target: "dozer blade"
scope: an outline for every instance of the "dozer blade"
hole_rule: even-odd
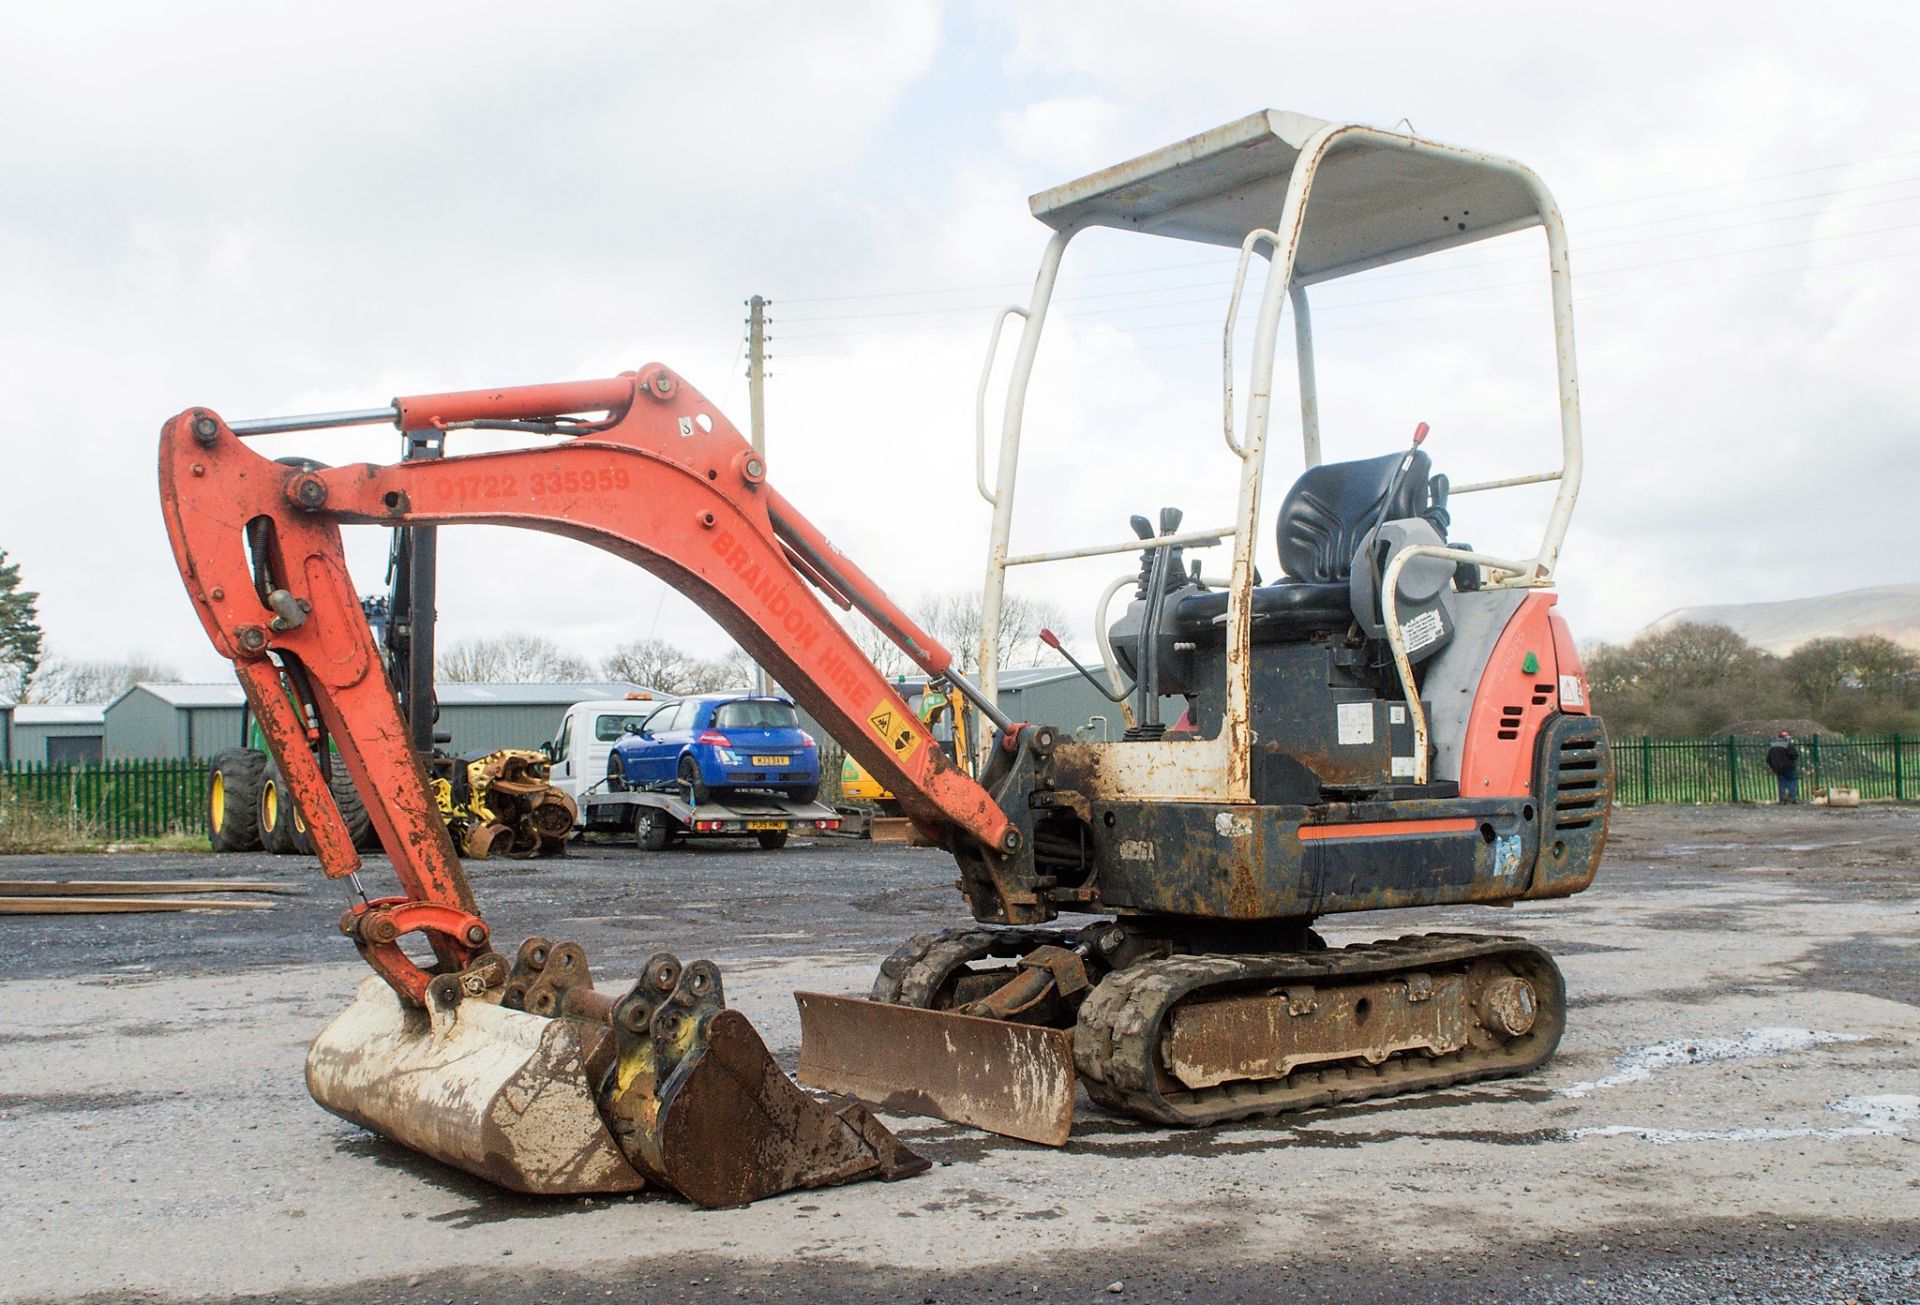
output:
[[[646,1185],[643,1176],[626,1160],[597,1110],[588,1066],[606,1030],[580,1021],[548,1019],[477,1000],[423,1010],[405,1005],[384,981],[374,976],[362,982],[355,999],[313,1042],[307,1059],[307,1080],[311,1095],[323,1108],[416,1150],[517,1192],[544,1195],[634,1191]]]
[[[798,1079],[802,1084],[848,1095],[893,1113],[927,1115],[1054,1147],[1066,1143],[1072,1126],[1076,1081],[1070,1031],[818,993],[796,992],[803,1031]]]

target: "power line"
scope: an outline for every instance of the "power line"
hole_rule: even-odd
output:
[[[1920,148],[1690,187],[1627,198],[1603,201],[1567,208],[1565,212],[1585,212],[1657,200],[1913,157],[1920,154]],[[858,294],[783,298],[783,303],[796,304],[846,303],[982,291],[1028,288],[1031,281],[1013,281]],[[1726,212],[1891,185],[1913,177],[1822,192],[1755,201],[1749,205],[1697,214],[1681,214],[1599,229],[1609,231]],[[1212,265],[1219,260],[1215,259],[1075,275],[1059,278],[1065,282],[1147,274]],[[819,317],[788,317],[789,321],[826,319]]]
[[[1877,263],[1920,256],[1920,248],[1783,268],[1751,271],[1695,280],[1624,288],[1580,297],[1581,304],[1687,289],[1706,287],[1768,277],[1825,271],[1829,269]],[[1415,324],[1535,308],[1540,306],[1529,302],[1499,304],[1451,312],[1396,317],[1367,322],[1352,322],[1323,327],[1316,325],[1315,335]],[[1145,346],[1134,350],[1104,349],[1099,352],[1154,352],[1177,349],[1206,349],[1218,351],[1218,339],[1199,341]],[[852,350],[844,354],[813,356],[852,356]]]
[[[1696,253],[1679,257],[1582,271],[1582,279],[1747,254],[1766,252],[1835,240],[1899,232],[1920,227],[1920,221],[1851,232],[1839,232],[1758,246]],[[1316,306],[1315,313],[1343,311],[1359,307],[1541,284],[1539,277],[1522,280],[1498,282],[1336,304]],[[954,331],[977,329],[977,322],[789,334],[788,339],[823,339]],[[1167,302],[1116,311],[1145,311],[1215,302],[1212,298]],[[1162,330],[1178,326],[1208,324],[1219,319],[1209,321],[1167,323],[1125,328],[1136,331]],[[1100,320],[1094,313],[1073,313],[1062,311],[1062,316],[1085,321]],[[1253,315],[1258,305],[1250,304],[1242,310],[1242,321]],[[1617,242],[1606,249],[1641,242]]]
[[[1576,233],[1572,250],[1581,256],[1610,249],[1658,241],[1682,239],[1757,226],[1920,200],[1920,193],[1757,218],[1678,232],[1667,232],[1589,245],[1581,243],[1584,236],[1737,212],[1784,203],[1828,197],[1920,181],[1920,175],[1878,183],[1691,214],[1678,215]],[[823,314],[785,319],[790,321],[825,322],[881,320],[984,312],[1000,305],[979,303],[870,313]],[[1063,304],[1112,299],[1137,298],[1189,289],[1224,288],[1231,283],[1230,278],[1219,277],[1196,281],[1181,281],[1162,286],[1057,296],[1054,302]],[[1409,268],[1367,276],[1368,284],[1415,277],[1448,276],[1479,268],[1511,265],[1537,261],[1537,254],[1530,253],[1429,268]],[[789,338],[817,338],[821,333],[802,332]],[[1208,301],[1182,300],[1181,305]],[[1220,267],[1220,260],[1215,260],[1207,266]]]
[[[1757,200],[1727,207],[1639,220],[1607,227],[1585,228],[1581,234],[1592,235],[1705,217],[1716,216],[1758,208],[1873,190],[1920,181],[1920,176],[1908,176],[1888,180],[1788,196],[1767,200]]]
[[[1784,268],[1756,270],[1685,282],[1627,288],[1578,296],[1581,304],[1609,299],[1730,283],[1745,280],[1877,263],[1920,256],[1920,249],[1896,251]],[[1367,322],[1357,322],[1324,326],[1316,324],[1315,336],[1327,333],[1420,323],[1534,308],[1538,306],[1531,301],[1499,304],[1453,312],[1396,317]],[[1219,349],[1221,343],[1216,337],[1203,340],[1144,346],[1128,349],[1095,349],[1100,352],[1127,353],[1157,352],[1172,349]],[[1177,327],[1220,326],[1217,318],[1127,329],[1129,334]],[[792,354],[787,356],[810,359],[857,356],[858,350],[844,349]],[[1402,300],[1382,300],[1336,307],[1351,308]],[[1642,264],[1631,268],[1609,269],[1623,271],[1666,264]],[[1506,288],[1486,286],[1479,289]],[[1538,283],[1506,283],[1518,285]],[[1699,260],[1673,260],[1682,262]]]
[[[1614,207],[1732,187],[1864,165],[1920,155],[1920,149],[1911,149],[1888,154],[1715,183],[1623,199],[1604,201],[1578,206],[1567,211],[1591,211],[1599,208]]]
[[[1809,237],[1799,240],[1739,249],[1703,252],[1672,259],[1585,270],[1581,274],[1583,279],[1622,272],[1756,252],[1764,252],[1823,241],[1902,231],[1920,227],[1920,221],[1856,232],[1841,232]],[[1381,298],[1315,306],[1315,314],[1344,311],[1359,307],[1457,294],[1477,293],[1490,290],[1541,284],[1541,277],[1522,280],[1499,282]],[[1202,298],[1116,310],[1122,312],[1213,303],[1214,298]],[[1095,315],[1090,313],[1062,313],[1065,317],[1092,320]],[[1647,242],[1629,241],[1600,246],[1605,249]],[[1755,224],[1741,223],[1710,230],[1729,230]],[[1706,234],[1702,233],[1673,233],[1683,235]],[[1650,239],[1668,239],[1671,235]],[[1853,207],[1870,207],[1874,205],[1861,205]],[[1243,317],[1249,315],[1243,308]]]

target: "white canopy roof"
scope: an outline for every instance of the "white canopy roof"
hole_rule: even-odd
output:
[[[1335,141],[1315,175],[1295,265],[1295,278],[1306,283],[1488,238],[1540,223],[1539,199],[1531,173],[1507,159],[1368,129]],[[1278,223],[1288,182],[1303,145],[1328,123],[1291,112],[1266,110],[1031,197],[1033,215],[1057,230],[1076,225],[1106,226],[1237,248],[1250,230]]]

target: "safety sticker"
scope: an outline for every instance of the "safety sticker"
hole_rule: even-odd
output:
[[[1417,652],[1436,641],[1446,633],[1444,619],[1438,609],[1430,609],[1401,624],[1401,631],[1404,645],[1409,654]]]
[[[1571,675],[1560,675],[1559,680],[1559,696],[1563,706],[1578,707],[1586,705],[1583,686],[1579,677]]]
[[[883,700],[867,718],[869,726],[892,750],[898,760],[905,762],[913,756],[921,744],[921,737],[912,726],[910,717],[891,704]]]
[[[1336,703],[1336,719],[1337,743],[1342,746],[1370,745],[1374,742],[1375,734],[1374,709],[1372,702]]]

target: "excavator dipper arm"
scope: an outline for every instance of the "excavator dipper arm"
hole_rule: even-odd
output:
[[[623,998],[596,992],[577,945],[528,939],[509,972],[480,918],[345,565],[341,525],[496,524],[538,529],[591,543],[661,576],[709,613],[899,799],[920,826],[969,863],[992,867],[1022,851],[1023,836],[988,792],[954,765],[818,596],[868,617],[931,675],[952,675],[950,656],[766,482],[763,461],[714,406],[667,368],[652,365],[608,380],[403,398],[372,412],[230,424],[208,408],[188,409],[164,425],[158,466],[163,514],[186,589],[215,647],[231,661],[329,876],[350,878],[357,892],[340,925],[386,985],[370,983],[309,1050],[308,1088],[326,1108],[501,1184],[532,1192],[624,1191],[654,1181],[705,1205],[737,1204],[791,1188],[913,1173],[926,1167],[858,1103],[824,1104],[790,1083],[744,1017],[725,1008],[717,968],[659,954]],[[383,466],[269,460],[246,446],[246,435],[389,421],[404,430],[502,429],[564,438],[557,444]],[[365,805],[403,891],[370,900],[359,884],[360,862],[327,780],[328,738]],[[400,944],[410,934],[431,945],[433,961],[415,961]]]
[[[817,595],[867,614],[932,676],[950,672],[952,658],[770,485],[760,458],[713,405],[666,367],[652,365],[610,380],[401,398],[389,410],[402,429],[504,428],[570,435],[566,443],[382,466],[275,462],[256,454],[215,412],[192,408],[166,423],[160,457],[161,498],[176,559],[211,641],[231,660],[307,823],[326,874],[346,877],[360,864],[331,800],[314,744],[321,728],[331,736],[402,882],[404,899],[357,903],[343,925],[382,976],[417,1004],[429,978],[392,945],[399,933],[422,932],[446,969],[459,969],[486,947],[486,932],[410,744],[344,562],[339,525],[507,524],[569,536],[625,557],[671,583],[711,615],[946,845],[976,845],[990,856],[1016,851],[1020,835],[985,790],[954,766]],[[606,412],[603,421],[568,421],[569,414]],[[290,669],[294,698],[281,686]]]

